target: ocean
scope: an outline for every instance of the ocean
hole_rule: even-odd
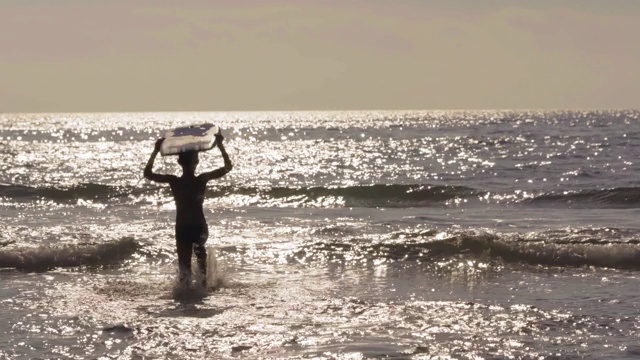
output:
[[[0,359],[627,359],[640,357],[640,110],[602,111],[409,111],[0,114]],[[204,206],[209,229],[209,289],[178,287],[174,232],[175,207],[168,187],[145,180],[141,174],[157,138],[169,128],[207,122],[221,126],[234,169],[224,177],[209,183]],[[222,167],[220,152],[216,149],[201,153],[197,173]],[[156,159],[155,172],[180,175],[175,155]]]

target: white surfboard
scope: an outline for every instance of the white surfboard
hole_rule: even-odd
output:
[[[220,130],[218,126],[208,123],[188,126],[184,127],[180,127],[167,131],[164,136],[165,139],[162,144],[160,151],[162,156],[173,155],[188,151],[203,151],[211,149],[215,146],[215,136]]]

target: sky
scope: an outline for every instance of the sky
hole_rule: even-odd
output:
[[[234,111],[335,110],[524,109],[640,109],[640,0],[511,1],[493,0],[322,0],[211,0],[171,1],[161,0],[0,0],[0,113],[37,112]]]

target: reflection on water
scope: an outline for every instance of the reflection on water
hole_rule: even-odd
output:
[[[175,279],[169,267],[162,272],[135,276],[124,274],[80,273],[77,282],[68,282],[69,274],[61,271],[39,276],[44,287],[40,294],[25,292],[18,294],[8,307],[24,313],[24,320],[13,325],[12,336],[24,345],[11,348],[18,353],[27,349],[76,358],[110,353],[126,357],[184,359],[239,356],[254,358],[279,358],[293,356],[330,358],[399,357],[422,354],[434,357],[470,357],[478,355],[502,358],[536,358],[569,352],[588,355],[589,349],[580,350],[577,344],[599,338],[613,348],[619,345],[613,339],[624,333],[639,333],[633,317],[623,315],[591,317],[555,310],[548,310],[510,300],[490,301],[491,293],[474,300],[455,300],[458,295],[483,293],[494,287],[495,291],[504,293],[496,283],[502,277],[500,269],[492,269],[478,263],[460,262],[449,266],[447,271],[433,272],[418,264],[391,262],[368,268],[347,265],[313,268],[292,264],[267,265],[257,262],[252,266],[227,270],[234,274],[220,288],[206,292],[191,288],[176,296]],[[525,282],[529,275],[525,272],[514,276]]]
[[[0,328],[0,358],[123,358],[130,359],[274,358],[362,359],[367,358],[617,358],[637,355],[638,279],[640,233],[637,229],[638,111],[580,112],[404,111],[372,112],[83,114],[0,114]],[[160,132],[176,125],[214,122],[223,129],[234,164],[233,172],[209,186],[204,210],[210,227],[208,288],[177,286],[174,228],[175,209],[168,189],[142,179],[142,169]],[[217,152],[203,153],[197,172],[222,166]],[[164,157],[155,162],[158,172],[179,174],[175,157]]]

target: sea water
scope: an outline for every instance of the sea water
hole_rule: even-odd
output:
[[[629,110],[611,111],[435,111],[32,114],[0,114],[0,359],[245,359],[473,359],[616,359],[640,357],[640,111]],[[208,185],[204,207],[210,231],[208,288],[178,288],[174,233],[175,207],[168,187],[144,180],[141,174],[157,138],[169,128],[208,122],[221,126],[234,171]],[[223,166],[218,149],[201,153],[197,173]],[[175,156],[156,159],[155,172],[180,175]]]

